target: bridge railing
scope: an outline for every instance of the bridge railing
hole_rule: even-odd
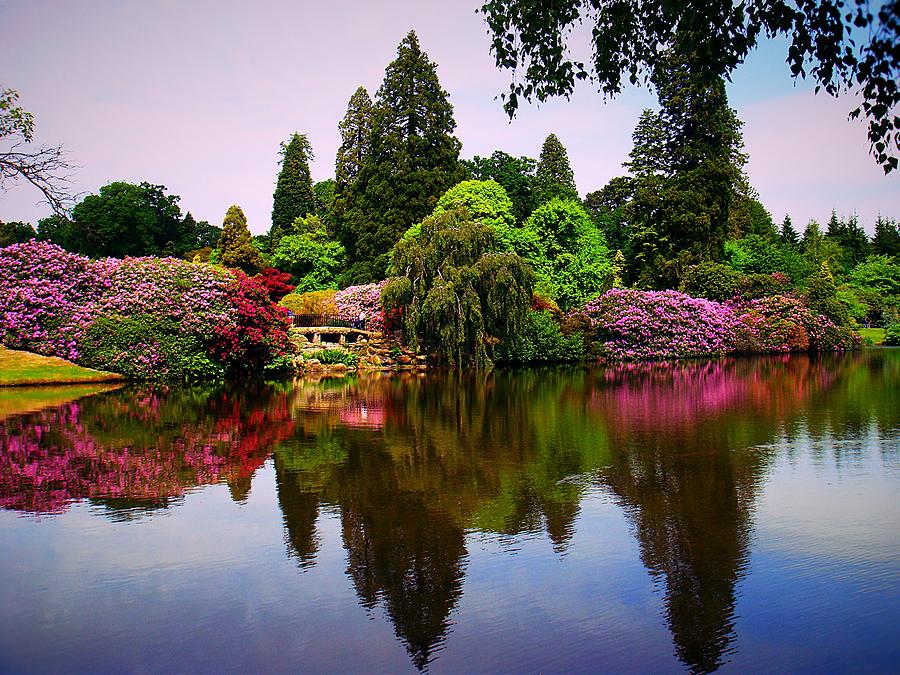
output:
[[[361,330],[365,329],[365,320],[336,314],[293,314],[291,318],[294,327],[331,327],[352,328]]]

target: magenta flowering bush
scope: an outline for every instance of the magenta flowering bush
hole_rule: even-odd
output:
[[[333,301],[338,314],[355,318],[365,315],[366,329],[372,331],[383,331],[385,327],[384,322],[384,315],[381,302],[381,293],[388,280],[380,282],[356,286],[351,286],[336,292]]]
[[[596,355],[612,361],[636,361],[719,355],[731,353],[771,353],[842,350],[860,347],[860,337],[808,308],[800,299],[781,294],[747,301],[739,300],[722,303],[691,297],[675,291],[645,291],[614,289],[587,304],[583,312],[591,321]]]
[[[584,312],[590,320],[596,334],[595,346],[599,355],[612,360],[647,360],[720,355],[733,351],[737,318],[729,306],[703,299],[695,298],[676,291],[648,291],[613,289],[585,305]]]
[[[92,367],[106,369],[141,378],[203,378],[220,376],[227,370],[255,370],[288,352],[286,312],[272,304],[262,287],[232,270],[170,258],[91,259],[68,252],[56,245],[33,241],[0,249],[0,343],[10,347],[58,356]]]

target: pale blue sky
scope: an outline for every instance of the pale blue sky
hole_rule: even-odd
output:
[[[20,90],[20,103],[35,114],[41,143],[63,143],[77,169],[74,186],[78,192],[93,192],[114,179],[166,185],[197,218],[220,224],[230,203],[244,208],[254,234],[268,230],[280,142],[296,130],[307,133],[317,156],[311,168],[316,181],[331,177],[339,137],[337,126],[352,92],[361,84],[374,93],[401,39],[410,28],[416,30],[454,104],[463,158],[499,150],[537,157],[544,137],[554,131],[568,149],[581,193],[593,191],[618,174],[630,148],[632,131],[641,109],[656,102],[649,92],[632,89],[611,103],[584,87],[571,100],[527,107],[510,124],[495,96],[506,89],[510,75],[493,67],[486,27],[475,11],[481,0],[283,2],[80,0],[0,0],[0,38],[5,50],[0,85]],[[870,233],[877,213],[900,218],[900,174],[885,177],[868,154],[865,125],[845,119],[853,101],[813,95],[811,85],[790,81],[781,44],[767,43],[737,71],[728,92],[743,121],[750,179],[777,221],[789,212],[799,230],[811,217],[825,221],[833,208],[843,215],[856,211]],[[23,184],[0,193],[0,220],[36,220],[48,213],[34,190]]]

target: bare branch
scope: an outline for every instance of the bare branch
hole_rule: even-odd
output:
[[[0,150],[0,191],[5,191],[9,184],[23,179],[38,189],[43,194],[45,203],[49,205],[55,214],[66,216],[75,199],[68,188],[71,181],[72,172],[76,168],[68,162],[61,146],[47,146],[31,149],[28,144],[20,142],[14,144],[7,150]]]

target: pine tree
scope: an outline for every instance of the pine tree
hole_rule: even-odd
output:
[[[238,205],[233,205],[227,210],[217,248],[219,252],[219,260],[224,266],[242,269],[249,274],[256,274],[264,265],[261,255],[254,246],[245,215]]]
[[[361,85],[351,97],[344,117],[339,124],[341,143],[337,152],[335,166],[336,194],[340,194],[352,184],[371,152],[371,136],[373,120],[373,103],[366,89]]]
[[[452,135],[456,125],[447,92],[441,88],[433,63],[421,49],[416,34],[411,31],[399,45],[396,59],[387,67],[384,80],[376,95],[370,151],[347,195],[347,205],[338,232],[356,265],[344,281],[359,282],[384,277],[388,262],[388,252],[408,228],[430,214],[440,196],[463,178],[464,173],[458,158],[461,143]]]
[[[564,199],[577,199],[578,195],[573,173],[566,150],[555,134],[551,133],[544,141],[536,171],[536,180],[539,205],[558,197]]]
[[[629,279],[642,287],[675,288],[688,267],[704,260],[719,260],[723,255],[732,204],[740,195],[744,179],[742,168],[747,159],[743,152],[742,124],[728,102],[724,81],[698,78],[685,58],[672,51],[663,67],[654,76],[661,108],[658,114],[645,111],[635,131],[635,147],[628,165],[634,171],[633,196],[624,213],[632,228],[632,259],[629,265]],[[748,223],[751,215],[748,202]]]
[[[900,228],[896,222],[892,220],[883,218],[880,214],[876,222],[874,236],[872,240],[872,248],[874,253],[880,255],[893,256],[900,259]]]
[[[779,236],[781,243],[795,248],[799,246],[800,238],[797,232],[793,228],[791,219],[789,215],[786,214],[780,229]]]
[[[287,143],[281,142],[281,167],[273,197],[272,226],[270,233],[273,249],[277,244],[277,240],[287,232],[296,218],[316,212],[316,201],[308,162],[314,157],[311,146],[305,134],[300,134],[295,132]]]

